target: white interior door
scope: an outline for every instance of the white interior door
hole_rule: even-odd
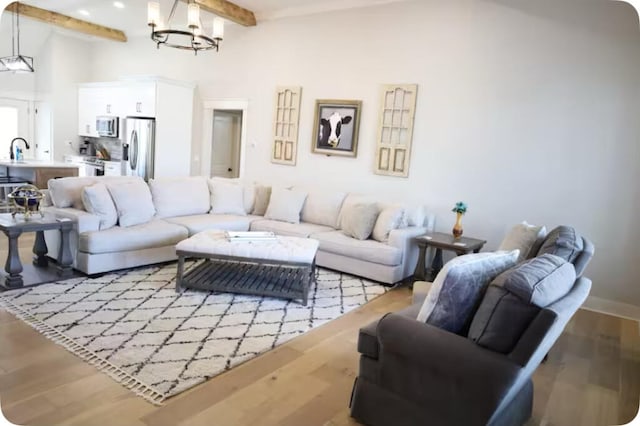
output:
[[[33,158],[34,146],[30,140],[29,109],[29,101],[4,98],[0,98],[0,158],[9,158],[10,154],[10,145],[12,140],[17,137],[22,137],[28,141],[31,149],[27,149],[22,142],[16,142],[23,150],[24,158]]]
[[[51,114],[51,109],[48,102],[37,101],[35,105],[35,159],[43,161],[50,161],[52,157],[51,142],[52,129]]]
[[[211,176],[231,178],[237,178],[240,173],[240,150],[242,127],[242,111],[214,110],[212,135],[211,144]]]

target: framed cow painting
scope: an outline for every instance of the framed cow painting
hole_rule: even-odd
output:
[[[358,132],[362,102],[358,100],[316,100],[315,116],[312,139],[313,143],[311,152],[329,155],[337,155],[357,157]]]

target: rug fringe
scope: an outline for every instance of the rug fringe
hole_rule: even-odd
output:
[[[6,310],[14,315],[55,343],[60,345],[69,351],[94,367],[104,373],[136,395],[141,397],[154,405],[161,406],[164,401],[167,397],[162,393],[156,390],[152,387],[144,383],[120,368],[79,344],[75,340],[35,317],[29,312],[14,304],[11,301],[0,295],[0,303]]]

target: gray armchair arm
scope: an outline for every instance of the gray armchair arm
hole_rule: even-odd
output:
[[[377,331],[380,344],[379,369],[380,385],[421,407],[432,416],[433,424],[487,424],[498,407],[509,402],[504,400],[521,373],[521,368],[503,355],[492,352],[479,346],[467,339],[421,322],[395,314],[389,314],[380,320]]]

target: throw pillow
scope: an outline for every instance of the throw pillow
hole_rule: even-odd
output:
[[[66,178],[50,179],[48,182],[48,188],[53,205],[58,208],[65,208],[72,207],[78,209],[83,209],[82,196],[82,191],[84,187],[94,184],[96,182],[96,178],[92,177],[68,177]]]
[[[349,193],[345,199],[342,204],[338,218],[338,229],[344,229],[343,222],[343,218],[345,213],[356,204],[368,204],[377,203],[377,201],[371,197],[365,196],[364,195]],[[378,206],[378,213],[380,209],[380,206]]]
[[[211,207],[210,214],[219,214],[246,215],[243,200],[244,199],[242,186],[235,184],[227,183],[216,181],[210,186],[211,196]]]
[[[518,249],[510,252],[494,252],[470,254],[457,257],[447,263],[436,277],[427,298],[423,304],[417,317],[418,320],[457,334],[464,332],[468,326],[479,303],[488,285],[496,276],[515,265],[519,254]]]
[[[342,232],[346,235],[359,240],[367,240],[373,231],[379,211],[377,203],[357,203],[349,206],[342,213]]]
[[[117,211],[119,224],[122,228],[149,222],[155,214],[155,208],[153,204],[151,193],[146,183],[141,179],[135,181],[124,183],[114,184],[112,183],[107,185]]]
[[[472,321],[468,336],[479,345],[500,353],[507,353],[513,350],[519,339],[541,309],[546,307],[565,296],[573,287],[576,276],[573,266],[557,256],[546,254],[522,263],[511,269],[502,273],[492,281]]]
[[[255,190],[255,200],[254,207],[252,213],[253,215],[257,215],[264,216],[268,207],[271,195],[272,190],[270,186],[256,185]]]
[[[85,210],[90,213],[99,217],[100,221],[99,229],[102,230],[111,228],[117,224],[118,216],[115,206],[107,187],[103,184],[95,184],[84,188],[83,188],[81,196]]]
[[[544,240],[540,248],[537,253],[537,257],[543,254],[553,254],[562,258],[568,262],[573,263],[584,248],[584,244],[581,236],[577,234],[574,228],[567,226],[559,226],[551,231]]]
[[[528,224],[525,220],[523,222],[512,227],[501,243],[498,249],[499,250],[509,251],[519,249],[520,253],[518,261],[522,261],[532,257],[536,254],[542,242],[546,235],[546,228],[543,226],[537,226]]]
[[[300,223],[300,214],[307,196],[306,193],[293,190],[277,188],[273,188],[270,198],[269,204],[264,216],[266,219],[270,219],[293,223]]]
[[[212,188],[216,183],[220,183],[237,185],[241,187],[243,191],[243,203],[245,214],[250,214],[254,208],[255,200],[255,185],[251,183],[244,183],[238,178],[233,178],[213,177],[208,180],[209,190],[212,194]]]
[[[388,241],[390,231],[400,228],[407,225],[405,217],[405,208],[398,206],[387,206],[379,214],[375,223],[372,234],[373,239],[382,242]]]

